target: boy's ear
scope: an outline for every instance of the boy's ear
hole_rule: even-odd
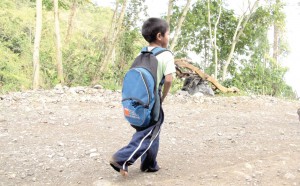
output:
[[[157,41],[158,40],[161,40],[162,38],[162,34],[159,32],[156,36]]]

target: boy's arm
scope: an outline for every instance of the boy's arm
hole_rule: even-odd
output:
[[[162,98],[162,102],[163,102],[169,91],[171,87],[173,78],[172,75],[173,74],[169,74],[165,76],[164,86],[163,89]]]

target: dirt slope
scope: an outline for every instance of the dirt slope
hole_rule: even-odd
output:
[[[169,97],[164,104],[165,116],[165,121],[160,138],[161,139],[158,161],[162,169],[156,173],[140,173],[139,168],[139,159],[129,170],[129,177],[125,180],[109,166],[108,161],[113,153],[127,143],[134,131],[124,120],[120,103],[120,92],[113,92],[100,89],[91,89],[78,87],[69,89],[58,88],[53,90],[32,92],[14,93],[0,96],[0,185],[97,185],[101,186],[112,185],[146,185],[150,186],[201,185],[300,185],[300,124],[296,112],[300,105],[299,101],[284,100],[271,97],[205,97],[189,96],[181,93]]]

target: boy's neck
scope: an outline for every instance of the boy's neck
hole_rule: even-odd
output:
[[[153,43],[149,43],[149,47],[163,47],[163,46],[157,43],[151,42]]]

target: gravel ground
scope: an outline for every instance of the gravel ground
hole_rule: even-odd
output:
[[[108,161],[114,152],[128,143],[134,131],[126,122],[122,114],[120,91],[107,91],[98,86],[98,89],[82,87],[69,88],[65,87],[57,87],[52,90],[46,90],[10,93],[6,95],[0,95],[0,185],[6,186],[13,185],[95,185],[99,186],[118,185],[145,185],[150,186],[197,185],[300,185],[300,123],[298,119],[297,110],[300,106],[299,101],[294,101],[262,96],[206,97],[200,95],[192,96],[182,92],[169,96],[164,103],[165,119],[161,134],[158,160],[161,170],[155,173],[142,173],[139,169],[140,161],[129,167],[129,175],[127,179],[123,178],[109,166]]]

